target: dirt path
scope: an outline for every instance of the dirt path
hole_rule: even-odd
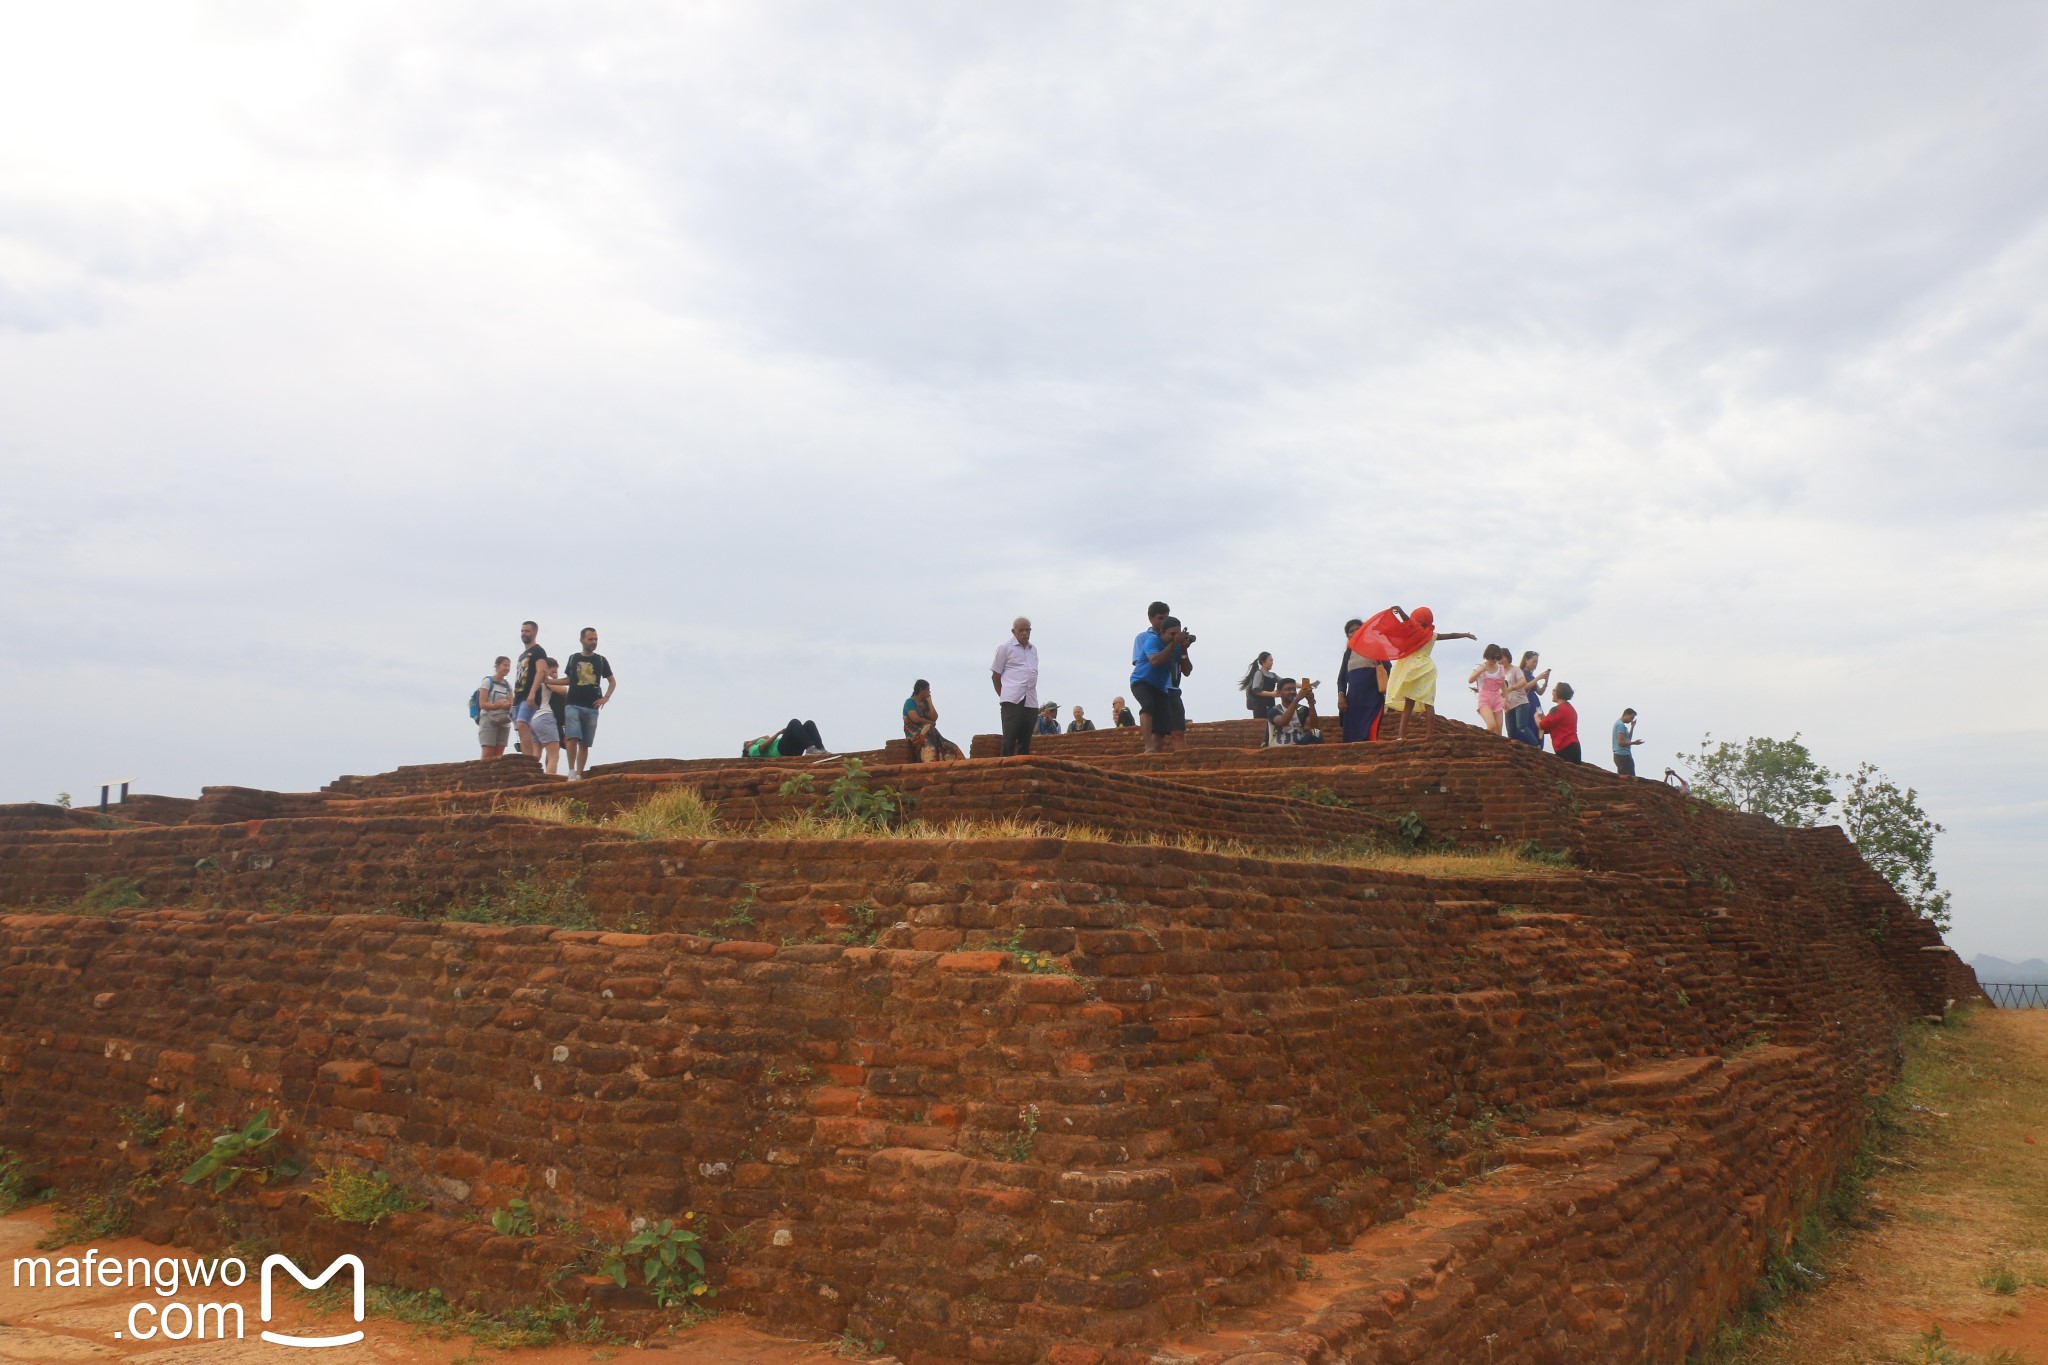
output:
[[[1891,1111],[1897,1123],[1869,1181],[1866,1228],[1836,1242],[1817,1266],[1828,1278],[1816,1292],[1792,1300],[1717,1359],[1761,1365],[2048,1365],[2048,1012],[1978,1009],[1945,1028],[1923,1030],[1912,1043],[1904,1080]]]
[[[346,1333],[358,1327],[348,1314],[314,1313],[297,1293],[275,1295],[273,1322],[259,1321],[259,1289],[253,1267],[241,1287],[180,1293],[175,1299],[188,1304],[240,1304],[243,1331],[237,1340],[230,1313],[225,1340],[208,1315],[203,1340],[194,1332],[181,1341],[166,1340],[158,1317],[172,1299],[134,1288],[71,1288],[18,1286],[11,1268],[17,1257],[83,1256],[88,1244],[104,1259],[157,1258],[189,1254],[131,1237],[106,1238],[56,1251],[35,1249],[54,1219],[49,1208],[34,1208],[0,1219],[0,1362],[71,1363],[131,1361],[157,1365],[271,1365],[300,1355],[324,1365],[442,1365],[459,1360],[468,1365],[578,1365],[609,1360],[704,1365],[818,1365],[836,1358],[832,1344],[774,1338],[734,1320],[719,1319],[655,1341],[500,1350],[478,1347],[471,1339],[373,1316],[363,1323],[364,1340],[307,1354],[264,1342],[258,1334],[264,1329],[306,1337]],[[172,1312],[169,1328],[189,1331],[186,1319]],[[150,1305],[130,1321],[130,1309],[138,1303]],[[157,1334],[140,1341],[131,1326]]]

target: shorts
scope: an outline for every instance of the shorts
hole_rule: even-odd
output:
[[[535,742],[541,745],[555,744],[560,742],[560,730],[550,707],[541,706],[531,717],[528,723]]]
[[[566,708],[562,730],[564,740],[577,741],[587,748],[593,744],[598,724],[599,708],[570,705]]]
[[[479,744],[484,747],[502,747],[507,744],[511,730],[511,720],[506,712],[490,712],[482,714],[478,723]]]
[[[1635,776],[1635,764],[1633,755],[1629,753],[1618,752],[1613,755],[1614,765],[1617,772],[1623,775]]]
[[[1178,690],[1162,690],[1144,682],[1132,682],[1131,689],[1140,704],[1141,713],[1148,719],[1153,733],[1162,736],[1185,730],[1187,724],[1182,696]]]
[[[535,705],[529,701],[520,701],[515,704],[512,713],[512,720],[516,723],[524,723],[532,721],[535,711]]]

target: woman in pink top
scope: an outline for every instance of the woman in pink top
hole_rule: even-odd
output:
[[[1498,735],[1503,733],[1504,697],[1508,674],[1508,660],[1500,645],[1489,644],[1485,647],[1482,663],[1472,671],[1467,681],[1476,684],[1478,692],[1478,710],[1489,732]]]

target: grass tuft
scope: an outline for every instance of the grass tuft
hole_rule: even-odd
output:
[[[695,788],[678,786],[663,789],[607,818],[603,825],[632,834],[643,840],[663,838],[713,838],[721,832],[714,804],[706,801]]]
[[[584,826],[593,826],[600,823],[589,814],[588,808],[580,801],[526,797],[504,799],[494,804],[493,811],[536,823]]]
[[[469,904],[449,907],[443,917],[451,921],[513,925],[542,924],[571,929],[597,928],[597,919],[573,878],[515,879],[507,877],[496,896],[486,892]]]
[[[693,787],[675,786],[661,789],[605,817],[594,816],[585,803],[575,798],[514,797],[495,803],[494,811],[531,822],[616,830],[643,840],[682,837],[712,838],[723,832],[716,815],[716,808]]]
[[[27,1163],[20,1155],[4,1147],[0,1147],[0,1217],[10,1213],[32,1201],[35,1182]]]
[[[385,1285],[368,1285],[365,1294],[366,1313],[411,1325],[443,1340],[462,1334],[481,1347],[503,1350],[568,1343],[621,1345],[626,1339],[605,1328],[602,1314],[586,1314],[577,1306],[559,1300],[542,1307],[524,1307],[496,1316],[454,1306],[438,1288],[418,1292]],[[348,1307],[347,1291],[334,1284],[301,1295],[315,1310],[338,1312]]]
[[[309,1195],[310,1200],[329,1217],[345,1223],[373,1226],[391,1214],[420,1208],[421,1203],[393,1184],[385,1173],[378,1171],[361,1171],[350,1167],[324,1166]]]
[[[35,1245],[40,1249],[56,1249],[101,1238],[120,1236],[128,1233],[134,1206],[132,1200],[121,1192],[100,1195],[88,1195],[61,1209],[48,1231]]]

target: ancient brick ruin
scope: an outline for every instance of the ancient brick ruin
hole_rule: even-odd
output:
[[[848,1330],[908,1360],[1139,1362],[1164,1349],[1211,1361],[1677,1361],[1748,1294],[1767,1251],[1784,1240],[1857,1141],[1868,1098],[1896,1076],[1899,1027],[1977,991],[1970,972],[1833,830],[1788,830],[1441,721],[1435,740],[1268,751],[1240,722],[1198,727],[1189,754],[1144,757],[1128,732],[1059,737],[1028,758],[918,767],[898,748],[865,756],[923,822],[1023,818],[1052,833],[1016,839],[749,838],[749,830],[816,801],[782,786],[804,760],[620,763],[568,788],[516,758],[342,779],[318,794],[211,788],[194,801],[142,796],[108,813],[0,807],[0,1144],[25,1154],[63,1191],[129,1189],[144,1233],[197,1246],[259,1236],[317,1255],[359,1250],[379,1278],[497,1309],[561,1292],[631,1314],[646,1303],[588,1275],[556,1276],[576,1252],[558,1218],[598,1232],[692,1212],[706,1229],[719,1307],[829,1335]],[[324,1219],[291,1181],[215,1197],[135,1179],[154,1159],[131,1132],[137,1111],[214,1129],[270,1108],[307,1158],[378,1167],[426,1205],[365,1229]],[[506,810],[513,797],[576,797],[596,816],[681,784],[717,805],[721,838],[646,840]],[[1348,864],[1326,850],[1406,841],[1542,851],[1526,876],[1429,876]],[[544,888],[583,928],[448,918],[513,886]],[[519,1197],[542,1218],[535,1236],[500,1235],[488,1219]],[[1230,854],[1173,846],[1190,834],[1234,841]]]

